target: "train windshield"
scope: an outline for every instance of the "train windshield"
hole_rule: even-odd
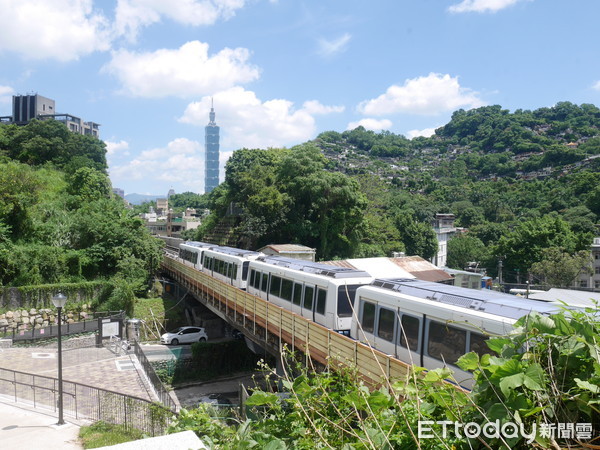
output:
[[[339,317],[351,317],[353,313],[353,308],[355,295],[357,288],[361,285],[344,285],[338,287],[338,292],[337,313]]]

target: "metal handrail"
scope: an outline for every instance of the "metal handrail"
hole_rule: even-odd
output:
[[[133,341],[133,345],[134,353],[138,359],[148,379],[152,385],[161,403],[167,408],[175,412],[177,411],[177,405],[173,400],[168,390],[165,386],[148,359],[137,341]]]
[[[103,421],[124,426],[129,429],[134,428],[154,436],[164,434],[173,415],[173,411],[142,398],[129,395],[88,385],[63,380],[64,414],[77,419],[87,419],[95,421]],[[23,372],[10,369],[0,368],[0,395],[10,396],[17,402],[33,404],[34,408],[42,408],[57,411],[58,382],[57,378]]]

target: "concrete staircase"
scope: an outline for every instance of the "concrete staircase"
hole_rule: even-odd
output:
[[[207,233],[203,239],[206,242],[226,246],[237,247],[240,238],[239,233],[236,232],[236,227],[239,222],[239,216],[225,216],[211,232]]]

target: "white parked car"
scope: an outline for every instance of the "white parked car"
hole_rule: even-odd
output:
[[[181,327],[174,330],[166,333],[161,336],[160,342],[163,344],[169,344],[176,345],[185,343],[204,342],[207,340],[207,335],[204,328],[189,326]]]

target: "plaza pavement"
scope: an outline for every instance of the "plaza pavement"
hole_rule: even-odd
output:
[[[38,408],[34,409],[21,402],[15,403],[14,399],[4,393],[0,398],[0,449],[11,450],[79,449],[83,447],[76,441],[81,423],[85,423],[65,415],[66,425],[57,426],[57,412]],[[117,356],[107,348],[91,348],[63,350],[63,380],[117,392],[153,401],[156,400],[138,363],[133,364],[129,356]],[[57,352],[56,348],[39,347],[15,348],[0,348],[0,368],[57,378]]]

